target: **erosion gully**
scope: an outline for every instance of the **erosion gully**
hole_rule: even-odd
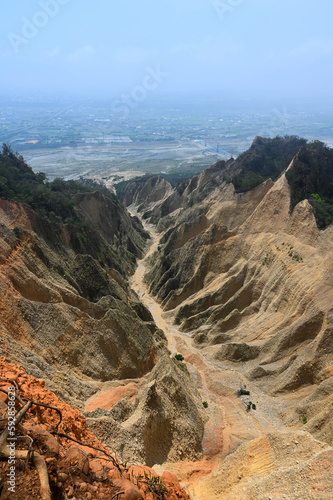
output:
[[[208,420],[205,426],[203,442],[203,456],[200,462],[184,462],[163,464],[165,468],[176,475],[191,494],[192,488],[197,481],[213,472],[224,457],[243,442],[257,437],[275,428],[281,428],[281,423],[275,411],[273,416],[259,404],[256,411],[249,414],[246,410],[247,398],[239,398],[236,393],[242,383],[246,382],[240,369],[232,363],[220,363],[208,358],[207,353],[195,346],[190,334],[180,331],[173,323],[174,315],[172,311],[164,312],[159,303],[150,294],[144,276],[148,266],[150,257],[157,249],[161,236],[152,225],[142,220],[144,226],[151,236],[146,253],[143,259],[139,261],[136,271],[130,281],[131,286],[152,314],[157,326],[164,331],[168,341],[168,348],[172,357],[177,353],[181,353],[184,357],[188,369],[203,400],[208,402],[207,414]],[[264,397],[257,388],[251,395],[252,400],[257,402]],[[132,215],[141,216],[135,210],[130,209]]]

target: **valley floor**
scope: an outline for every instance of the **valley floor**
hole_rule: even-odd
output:
[[[278,463],[272,451],[272,443],[266,443],[266,435],[280,434],[282,439],[292,439],[291,429],[285,426],[281,416],[287,402],[282,399],[267,396],[251,380],[250,387],[243,373],[247,370],[246,363],[219,362],[210,357],[209,352],[195,347],[190,334],[182,332],[174,325],[174,311],[164,312],[159,304],[149,293],[144,277],[150,258],[157,249],[161,236],[152,225],[142,220],[145,228],[151,235],[150,246],[145,256],[139,263],[136,271],[131,280],[131,286],[151,312],[158,327],[163,330],[168,340],[168,347],[173,358],[176,353],[181,354],[203,400],[208,403],[207,411],[208,421],[205,426],[202,460],[197,462],[166,463],[161,466],[154,467],[158,473],[168,470],[176,475],[189,492],[193,500],[210,500],[224,498],[236,498],[255,498],[245,487],[233,496],[232,490],[247,474],[250,479],[256,476],[266,476],[281,468],[288,468],[290,457],[298,454],[298,450],[290,450],[282,461]],[[213,473],[219,477],[218,470],[223,464],[225,458],[245,443],[251,443],[252,453],[250,453],[251,470],[247,473],[241,472],[232,478],[218,481],[222,489],[218,492],[219,487],[209,484]],[[290,495],[285,496],[282,485],[281,495],[263,498],[333,498],[333,494],[320,492],[313,491],[303,496],[302,477],[299,474],[299,483]],[[238,458],[239,471],[242,471],[244,460],[246,463],[248,450],[243,450],[242,456]],[[236,391],[247,385],[251,395],[238,396]],[[256,405],[256,409],[248,411],[247,407],[250,400]],[[278,484],[284,475],[277,473],[274,483]],[[292,431],[305,434],[300,425]],[[265,442],[263,447],[257,441],[264,438]],[[301,455],[301,448],[307,444],[300,444],[299,449]],[[133,210],[131,215],[139,215]],[[223,491],[223,483],[225,483],[225,495]]]
[[[190,333],[181,331],[174,323],[175,310],[165,312],[149,292],[143,276],[149,268],[150,258],[158,248],[161,236],[152,225],[142,220],[145,228],[151,235],[149,246],[143,259],[139,261],[136,271],[130,281],[131,287],[150,311],[157,326],[165,333],[171,358],[180,353],[203,402],[207,403],[205,414],[207,418],[202,443],[202,456],[196,461],[185,461],[180,452],[179,459],[153,466],[158,474],[168,471],[174,474],[189,493],[192,500],[208,500],[235,499],[239,500],[276,499],[333,499],[333,449],[327,443],[314,439],[301,420],[288,426],[286,416],[289,408],[294,406],[311,394],[313,387],[306,386],[299,390],[273,396],[263,391],[256,379],[248,382],[249,362],[218,361],[214,359],[211,347],[196,347]],[[125,396],[133,400],[146,382],[146,377],[124,381],[120,383],[105,383],[98,393],[86,402],[86,410],[92,411],[99,406],[108,410]],[[245,385],[250,395],[237,395],[238,390]],[[247,410],[250,401],[255,404],[255,409]],[[133,215],[140,216],[133,207],[130,211]],[[195,296],[197,300],[203,292],[199,291]]]

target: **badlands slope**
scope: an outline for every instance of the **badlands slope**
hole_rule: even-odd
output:
[[[160,345],[165,336],[157,327],[149,311],[130,287],[128,281],[135,268],[136,257],[141,257],[148,237],[139,220],[132,217],[113,196],[75,184],[74,195],[62,181],[49,185],[33,173],[20,157],[6,150],[0,156],[0,173],[6,176],[0,188],[11,189],[17,198],[24,196],[30,204],[0,197],[0,414],[1,418],[0,455],[0,497],[11,498],[4,485],[9,465],[6,459],[7,395],[8,386],[13,383],[21,397],[35,400],[26,415],[33,423],[29,428],[25,418],[16,429],[18,434],[32,437],[32,445],[46,463],[44,470],[49,478],[53,498],[107,498],[124,489],[123,499],[152,499],[162,497],[156,491],[163,490],[163,499],[189,498],[175,478],[167,474],[161,483],[150,485],[138,477],[145,472],[160,482],[153,470],[140,468],[129,473],[129,462],[152,465],[179,458],[180,449],[183,458],[194,459],[201,455],[204,415],[201,400],[187,371],[169,356],[167,349]],[[17,455],[17,498],[28,499],[34,497],[50,500],[50,493],[43,495],[41,487],[46,483],[45,477],[39,481],[35,467],[25,473],[24,464]],[[106,443],[116,460],[121,477],[113,476],[112,467],[91,464],[89,443],[96,447],[97,439],[88,429],[88,425],[102,441],[98,446],[103,449]],[[59,411],[41,408],[39,404],[50,405],[63,411],[63,421],[55,429]],[[26,457],[30,441],[26,437],[20,448],[21,457]],[[75,466],[79,456],[84,457],[84,471]],[[68,457],[69,446],[75,447],[74,457]],[[16,403],[18,412],[26,399]],[[84,442],[73,444],[71,438]],[[156,495],[148,491],[154,486]],[[63,436],[52,435],[59,430]]]
[[[333,498],[332,361],[332,224],[319,231],[313,209],[323,228],[330,211],[320,197],[330,193],[332,183],[321,165],[329,172],[330,164],[320,153],[293,150],[304,147],[304,141],[295,138],[267,141],[257,138],[249,151],[237,161],[220,162],[175,189],[159,178],[131,182],[125,194],[126,204],[132,204],[131,212],[138,212],[151,236],[150,249],[144,258],[144,248],[147,235],[137,217],[131,217],[121,205],[98,191],[71,195],[75,206],[71,217],[63,219],[8,199],[0,199],[0,292],[1,376],[16,379],[21,395],[62,407],[68,417],[60,429],[75,438],[75,411],[63,406],[65,401],[84,414],[77,417],[87,439],[95,441],[88,429],[117,456],[124,469],[127,462],[145,464],[170,483],[165,499],[188,498],[170,472],[175,474],[188,489],[193,500],[246,499],[318,499]],[[58,493],[77,498],[87,497],[81,486],[106,498],[116,484],[111,470],[106,489],[102,471],[90,466],[77,482],[72,476],[61,483],[62,471],[53,467],[67,456],[68,443],[63,441],[55,457],[48,456],[49,474]],[[36,410],[30,417],[48,433],[53,423]],[[157,497],[130,476],[138,499]],[[306,188],[317,182],[319,201],[310,205]],[[265,181],[245,193],[236,192],[235,187]],[[6,155],[19,168],[28,169],[18,157]],[[31,491],[38,498],[39,485],[36,476]],[[177,352],[184,356],[184,363],[173,358]],[[133,276],[135,256],[141,259]],[[240,389],[251,394],[237,394]]]
[[[215,464],[205,478],[200,478],[199,468],[176,465],[173,469],[188,485],[194,499],[250,498],[333,498],[333,430],[332,426],[333,394],[333,311],[332,307],[333,291],[333,225],[319,231],[312,206],[307,200],[301,200],[292,211],[292,194],[285,170],[276,181],[268,180],[247,193],[236,193],[233,185],[225,181],[225,165],[222,161],[170,194],[170,188],[157,179],[149,185],[159,186],[159,200],[138,205],[145,219],[157,224],[161,238],[147,266],[146,281],[150,294],[154,296],[160,308],[159,314],[168,322],[169,338],[174,339],[201,391],[209,403],[207,413],[214,437],[221,447],[215,454]],[[139,191],[148,187],[134,182],[129,186],[136,200],[140,198]],[[251,395],[236,396],[237,390],[246,386]],[[288,166],[291,170],[300,158],[296,156]],[[255,409],[247,410],[250,401],[255,404]],[[152,192],[149,199],[157,199]]]

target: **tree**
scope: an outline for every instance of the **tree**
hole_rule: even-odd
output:
[[[3,142],[2,150],[2,154],[8,156],[14,156],[14,154],[11,148],[11,146],[4,143]]]

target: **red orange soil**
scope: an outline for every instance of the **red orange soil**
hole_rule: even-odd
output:
[[[87,401],[85,407],[87,411],[92,411],[98,407],[110,410],[117,402],[126,397],[130,398],[132,402],[133,402],[143,384],[144,384],[144,379],[139,379],[136,381],[131,382],[126,385],[124,385],[104,391],[93,396]]]
[[[56,427],[59,420],[59,414],[51,409],[34,406],[27,412],[26,417],[17,428],[17,434],[33,437],[35,450],[45,458],[53,499],[67,499],[71,498],[91,500],[96,499],[110,499],[112,495],[120,491],[125,491],[118,498],[125,500],[137,499],[154,500],[160,498],[157,494],[149,493],[146,482],[157,476],[156,472],[148,467],[132,466],[123,464],[115,457],[118,467],[115,466],[108,456],[92,448],[99,448],[112,456],[112,452],[101,443],[88,428],[84,418],[78,410],[74,410],[67,404],[59,400],[55,394],[45,388],[45,382],[27,374],[23,368],[10,362],[0,357],[0,388],[7,391],[12,382],[16,383],[20,397],[58,408],[62,415],[62,421],[58,426],[57,431],[86,444],[85,446],[51,433]],[[20,500],[41,499],[39,478],[35,469],[25,466],[22,460],[16,460],[16,476],[15,497],[7,488],[6,480],[9,469],[8,460],[3,458],[0,464],[0,482],[1,500],[19,498]],[[180,486],[176,477],[169,473],[163,473],[161,480],[166,489],[165,500],[189,500],[189,497]],[[7,395],[0,391],[0,415],[5,418]],[[17,449],[29,449],[25,439],[18,444]],[[3,431],[6,425],[6,419],[1,422]],[[146,474],[148,478],[139,479]]]

